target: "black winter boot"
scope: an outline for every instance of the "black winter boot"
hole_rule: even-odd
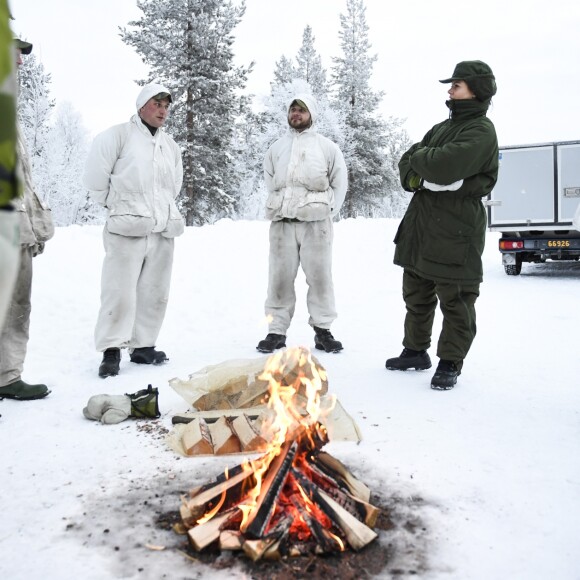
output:
[[[135,348],[130,355],[130,361],[139,364],[160,364],[168,360],[169,360],[164,351],[156,351],[154,346],[150,347]]]
[[[269,333],[264,340],[261,340],[258,344],[256,348],[259,351],[263,353],[270,353],[277,349],[282,348],[286,346],[286,336],[281,334]]]
[[[335,339],[331,333],[329,329],[322,329],[318,327],[314,326],[315,336],[315,348],[319,350],[323,350],[326,352],[331,352],[336,353],[343,350],[343,346],[341,342]]]
[[[98,373],[101,378],[106,378],[110,376],[114,376],[118,375],[120,366],[121,354],[119,348],[109,348],[104,351],[103,355],[103,359],[101,364],[99,368],[99,373]]]
[[[386,368],[390,370],[401,370],[405,371],[412,368],[416,370],[425,370],[431,368],[432,364],[429,356],[426,350],[417,351],[409,348],[404,348],[401,354],[397,357],[391,358],[386,361]]]
[[[460,372],[454,362],[441,359],[431,382],[431,388],[438,390],[451,390],[455,385]]]

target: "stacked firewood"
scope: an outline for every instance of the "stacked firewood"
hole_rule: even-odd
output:
[[[327,441],[325,428],[319,423],[306,429],[303,425],[287,437],[276,454],[264,455],[261,459],[236,466],[209,483],[192,490],[183,498],[180,510],[183,526],[194,549],[200,551],[210,546],[218,546],[223,550],[241,550],[252,559],[277,559],[287,556],[334,553],[347,549],[360,550],[376,538],[373,529],[380,511],[370,503],[370,490],[347,469],[340,461],[320,449]]]
[[[269,443],[260,431],[260,421],[254,416],[250,416],[245,413],[241,413],[236,416],[228,415],[222,415],[214,419],[207,419],[203,417],[196,417],[190,420],[182,430],[181,441],[184,450],[187,455],[201,455],[212,454],[219,455],[244,452],[250,453],[264,451]]]

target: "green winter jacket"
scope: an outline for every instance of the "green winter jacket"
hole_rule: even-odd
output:
[[[495,126],[486,116],[489,100],[482,102],[474,100],[447,100],[451,112],[449,119],[434,126],[419,143],[414,144],[401,158],[399,165],[401,183],[405,190],[415,192],[396,234],[394,263],[412,271],[425,278],[440,282],[478,283],[482,281],[482,265],[481,256],[484,248],[486,228],[486,213],[482,200],[493,188],[497,180],[499,154]],[[463,179],[463,185],[456,191],[430,191],[421,186],[415,189],[411,186],[419,183],[419,177],[421,185],[425,181],[440,185],[448,185]]]
[[[4,206],[20,193],[20,187],[16,175],[16,96],[15,55],[13,49],[13,42],[12,33],[9,27],[9,12],[6,0],[0,0],[0,132],[0,207]]]

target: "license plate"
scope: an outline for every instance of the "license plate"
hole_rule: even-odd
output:
[[[550,248],[567,248],[571,246],[571,244],[569,240],[548,240],[547,245]]]

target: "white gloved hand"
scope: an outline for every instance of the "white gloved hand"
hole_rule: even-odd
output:
[[[447,185],[441,185],[432,183],[425,180],[423,182],[422,187],[429,190],[434,192],[443,191],[455,191],[459,189],[463,184],[464,179],[462,179]]]
[[[84,416],[88,419],[100,421],[104,424],[114,424],[119,423],[127,419],[131,412],[131,401],[129,397],[125,395],[111,395],[104,394],[91,397],[83,411]]]

